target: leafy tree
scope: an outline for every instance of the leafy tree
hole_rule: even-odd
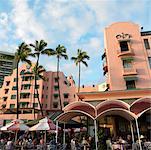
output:
[[[47,43],[43,40],[37,41],[36,39],[35,44],[30,44],[30,46],[34,49],[34,53],[32,53],[36,56],[37,60],[36,64],[34,68],[35,71],[39,69],[42,69],[39,65],[40,56],[43,55],[47,55],[47,56],[51,55],[52,49],[47,48]],[[34,71],[35,79],[34,77],[35,81],[34,93],[35,95],[35,91],[37,91],[36,87],[37,83],[37,77],[36,76],[39,76],[40,78],[43,76],[40,75],[40,77],[38,74],[36,75]],[[38,101],[40,106],[42,117],[43,115],[42,106],[39,99],[39,94],[38,96]],[[42,73],[41,71],[40,73]]]
[[[34,104],[33,105],[34,109],[35,109],[34,105],[35,105],[35,95],[36,95],[38,96],[36,97],[38,100],[38,102],[39,104],[42,117],[45,116],[43,114],[42,105],[40,101],[39,94],[37,86],[38,84],[37,85],[37,80],[40,79],[45,80],[44,76],[43,75],[44,72],[46,71],[43,66],[39,65],[38,67],[36,63],[33,69],[32,68],[32,73],[34,76],[34,85],[35,83],[34,90],[35,88],[34,95]],[[34,116],[35,114],[35,110],[34,111]],[[36,94],[35,93],[36,91]]]
[[[75,57],[71,57],[71,61],[72,59],[75,63],[77,67],[78,65],[79,69],[79,75],[78,88],[78,94],[80,91],[80,83],[81,69],[81,63],[85,65],[87,68],[88,66],[88,65],[86,61],[87,60],[91,59],[90,58],[85,51],[83,51],[80,49],[78,49],[77,52],[77,56]]]

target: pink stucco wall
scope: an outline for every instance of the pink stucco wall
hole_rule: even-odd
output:
[[[55,99],[54,98],[54,94],[58,94],[58,90],[55,90],[54,86],[58,86],[58,84],[55,80],[56,76],[57,78],[57,74],[56,72],[48,71],[43,74],[46,80],[45,81],[41,80],[37,80],[37,85],[39,85],[39,89],[38,89],[40,101],[43,106],[43,110],[52,111],[56,110],[54,111],[60,110],[60,108],[59,97]],[[8,109],[10,109],[10,104],[15,104],[15,109],[16,107],[16,99],[11,99],[11,95],[16,95],[16,90],[12,90],[12,86],[16,86],[16,82],[14,82],[14,78],[16,78],[16,70],[14,70],[11,76],[9,76],[5,77],[3,85],[1,89],[0,90],[0,106],[2,109],[2,105],[5,104],[6,104],[6,106],[5,110]],[[73,78],[71,77],[73,76],[67,77],[62,73],[64,72],[59,72],[59,78],[60,88],[62,104],[63,108],[64,106],[64,102],[70,103],[71,102],[76,100],[76,90]],[[22,78],[23,75],[21,75],[19,75],[19,89],[19,93],[30,93],[30,97],[28,98],[21,98],[20,97],[19,102],[27,102],[29,103],[27,109],[31,109],[33,108],[34,98],[34,80],[28,81],[23,81]],[[21,89],[21,85],[24,84],[31,84],[31,85],[30,89],[22,90]],[[23,65],[19,67],[19,74],[22,70],[26,70],[27,72],[26,64],[23,64]],[[14,116],[14,120],[16,116],[15,114],[13,115],[13,113],[10,117],[10,115],[6,115],[7,119],[12,118],[12,116]],[[58,103],[58,107],[56,108],[53,107],[53,102],[57,102]],[[21,114],[20,116],[21,118],[25,118],[25,116],[28,116],[27,114]],[[9,86],[5,86],[7,81],[11,81],[10,82]],[[68,98],[64,98],[64,94],[68,94]],[[36,97],[35,99],[35,103],[38,103],[38,99]],[[4,102],[3,97],[7,97],[7,100],[5,101]],[[5,94],[6,89],[8,89],[8,93]],[[39,104],[37,108],[36,106],[36,109],[40,109]],[[31,115],[29,115],[29,118],[26,119],[30,119]],[[24,75],[24,76],[30,76],[28,75]],[[31,71],[31,68],[28,70]]]
[[[107,79],[109,83],[110,87],[110,90],[125,90],[126,88],[125,81],[123,77],[123,67],[121,57],[118,57],[118,51],[120,48],[119,44],[116,38],[116,35],[123,33],[125,34],[129,34],[131,35],[131,39],[130,44],[132,50],[134,54],[133,57],[134,58],[133,63],[133,67],[136,69],[137,73],[138,80],[136,82],[136,88],[150,88],[151,86],[151,73],[150,68],[148,62],[148,57],[145,47],[144,49],[144,44],[142,40],[142,38],[140,34],[140,27],[136,24],[129,22],[117,22],[119,23],[114,23],[109,26],[105,28],[104,35],[104,43],[107,57],[108,75]]]

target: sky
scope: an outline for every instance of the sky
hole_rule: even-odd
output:
[[[89,67],[82,66],[81,75],[81,84],[86,85],[98,84],[105,81],[103,74],[101,56],[103,54],[104,48],[103,41],[104,43],[103,35],[103,31],[105,27],[115,22],[127,21],[131,21],[140,25],[140,27],[143,26],[145,31],[151,30],[151,0],[0,0],[0,51],[15,52],[17,47],[21,42],[25,42],[28,44],[33,43],[37,40],[45,40],[48,44],[48,48],[52,48],[54,49],[60,44],[66,47],[69,58],[77,55],[77,49],[81,49],[87,52],[91,59],[87,62]],[[78,68],[70,59],[66,61],[66,60],[61,59],[60,70],[64,72],[65,75],[73,75],[77,84],[78,78]],[[40,63],[49,71],[56,71],[56,58],[52,56],[50,57],[45,56],[41,56]]]

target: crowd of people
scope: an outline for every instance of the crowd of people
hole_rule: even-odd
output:
[[[51,134],[47,134],[47,141],[45,141],[44,137],[44,133],[40,132],[30,133],[32,132],[26,132],[18,134],[18,137],[15,141],[15,134],[13,133],[9,133],[1,134],[0,141],[0,150],[30,150],[28,149],[37,150],[95,150],[96,147],[95,142],[95,138],[90,136],[82,135],[73,135],[69,137],[66,137],[66,142],[65,144],[61,144],[63,143],[61,136],[59,136],[58,141],[58,142],[56,145],[55,134],[53,137]],[[123,139],[121,136],[112,138],[107,138],[105,141],[105,148],[102,150],[139,150],[139,145],[137,140],[135,144],[132,141],[131,135],[127,135],[127,138]],[[151,150],[151,142],[146,138],[147,137],[141,136],[141,141],[143,150]],[[99,146],[99,141],[98,144]]]

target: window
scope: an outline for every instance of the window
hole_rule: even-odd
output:
[[[21,102],[19,103],[20,107],[21,108],[28,108],[28,106],[29,102]]]
[[[54,90],[57,91],[58,90],[58,86],[54,86]]]
[[[6,86],[9,86],[10,82],[11,81],[6,81]]]
[[[44,87],[43,85],[43,89],[44,91]]]
[[[148,39],[144,39],[144,44],[146,49],[150,49],[150,47]]]
[[[64,81],[64,84],[67,85],[68,84],[67,81]]]
[[[45,108],[47,108],[47,104],[45,104]]]
[[[57,99],[58,98],[58,94],[54,94],[54,98]]]
[[[68,93],[64,93],[64,98],[68,98],[69,96],[69,94]]]
[[[132,68],[132,61],[130,60],[123,60],[123,67],[126,68]]]
[[[120,42],[120,44],[121,52],[126,51],[130,50],[129,49],[128,46],[128,42],[127,41],[124,41]]]
[[[46,100],[48,97],[48,95],[46,95]]]
[[[31,86],[31,84],[23,84],[21,87],[22,90],[29,90]]]
[[[16,95],[11,95],[11,99],[16,99]]]
[[[18,87],[14,86],[13,85],[12,90],[17,90],[17,88]]]
[[[14,82],[18,81],[17,80],[17,78],[14,78]]]
[[[44,95],[42,93],[42,98],[44,98]]]
[[[64,107],[70,103],[66,101],[65,101],[64,102]]]
[[[151,57],[148,57],[149,65],[151,69]]]
[[[38,107],[38,103],[33,103],[33,107]]]
[[[9,89],[5,89],[5,94],[8,94]]]
[[[126,85],[127,89],[135,89],[136,88],[135,81],[136,80],[129,80],[131,81],[126,81]]]
[[[7,97],[3,97],[3,100],[6,101],[7,99]]]
[[[53,102],[53,108],[58,108],[58,102]]]
[[[23,76],[22,79],[22,81],[30,81],[35,78],[32,76]]]
[[[39,89],[39,85],[37,85],[36,84],[35,89]]]
[[[34,98],[38,98],[39,94],[34,94]]]
[[[20,93],[20,97],[21,99],[25,99],[30,97],[30,93]]]
[[[48,91],[48,87],[47,85],[47,89]]]
[[[15,104],[10,104],[10,109],[15,108]]]
[[[57,77],[54,78],[56,83],[57,81],[58,83],[58,78]]]

